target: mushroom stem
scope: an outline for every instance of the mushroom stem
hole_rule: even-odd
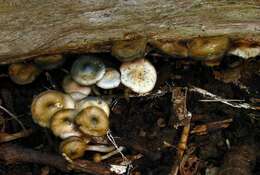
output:
[[[105,153],[113,151],[115,148],[112,146],[98,145],[88,145],[86,149],[87,151],[91,151],[104,152]]]
[[[94,159],[93,157],[94,162],[98,162],[97,163],[102,161],[103,160],[108,159],[108,158],[113,156],[121,152],[122,150],[123,152],[124,147],[120,146],[119,148],[115,150],[104,155],[99,154],[101,153],[97,153],[94,155]]]

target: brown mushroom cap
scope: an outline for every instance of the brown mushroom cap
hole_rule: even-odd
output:
[[[58,91],[53,90],[49,90],[39,94],[39,95],[34,98],[31,107],[32,119],[33,117],[34,122],[38,124],[43,127],[49,127],[50,123],[50,119],[53,115],[55,113],[60,110],[65,109],[71,109],[75,108],[75,103],[73,99],[68,95],[62,93]]]
[[[33,60],[36,65],[40,68],[46,70],[48,70],[56,68],[60,66],[64,63],[65,59],[62,55],[58,54],[54,55],[49,55],[37,57]]]
[[[87,143],[82,139],[78,137],[70,137],[63,141],[62,141],[59,147],[59,149],[61,153],[65,153],[70,159],[76,159],[84,156],[85,150],[86,152]]]
[[[62,109],[54,114],[51,118],[50,125],[50,129],[52,130],[53,134],[62,138],[63,139],[73,136],[81,136],[81,134],[76,128],[75,124],[73,123],[74,121],[75,115],[76,117],[77,111],[74,109]]]
[[[75,119],[75,123],[78,125],[80,130],[84,133],[91,136],[102,136],[106,134],[109,128],[109,121],[107,116],[105,112],[101,109],[97,107],[93,106],[89,107],[88,107],[79,112]]]
[[[28,84],[33,82],[40,73],[40,71],[35,65],[27,63],[14,63],[9,66],[8,72],[9,76],[13,82],[17,84],[22,85]]]
[[[123,63],[120,68],[121,76],[121,81],[125,86],[129,88],[133,91],[137,93],[146,93],[150,91],[154,88],[157,78],[157,74],[155,69],[153,65],[146,59],[142,58],[134,61],[128,62]]]

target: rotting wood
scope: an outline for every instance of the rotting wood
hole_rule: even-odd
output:
[[[260,41],[260,1],[253,1],[241,0],[237,1],[223,0],[219,1],[203,0],[193,0],[173,1],[163,0],[159,1],[155,0],[107,0],[95,1],[87,0],[73,1],[67,0],[63,1],[43,0],[16,0],[12,1],[0,0],[0,64],[8,63],[39,55],[72,52],[99,52],[110,51],[111,41],[118,40],[124,40],[139,37],[146,37],[150,40],[159,39],[166,39],[187,38],[195,36],[223,35],[227,34],[231,37],[244,37]]]

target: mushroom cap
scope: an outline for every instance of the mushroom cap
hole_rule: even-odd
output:
[[[70,96],[55,90],[49,90],[39,94],[39,95],[34,98],[31,107],[32,119],[33,117],[34,122],[38,124],[43,127],[49,127],[50,123],[50,120],[54,113],[55,113],[60,110],[65,109],[71,109],[75,108],[75,103],[73,99]]]
[[[27,63],[14,63],[9,66],[8,71],[9,76],[13,82],[17,84],[22,85],[28,84],[33,82],[40,73],[40,71],[35,65]]]
[[[105,73],[105,66],[103,62],[100,58],[93,56],[88,56],[82,56],[77,59],[73,64],[71,70],[71,75],[73,80],[82,85],[93,85],[103,77]]]
[[[101,109],[105,112],[108,117],[109,117],[110,111],[109,105],[103,100],[101,98],[97,97],[94,97],[90,96],[88,97],[87,97],[83,99],[76,104],[76,109],[79,111],[83,110],[83,109],[88,107],[93,106],[97,107]]]
[[[108,117],[105,112],[101,109],[97,107],[93,106],[92,106],[84,109],[78,113],[75,119],[75,123],[78,125],[79,129],[80,130],[84,133],[91,136],[102,136],[106,134],[109,128],[109,122]]]
[[[125,86],[129,88],[133,91],[137,93],[146,93],[150,91],[154,88],[157,78],[157,74],[155,69],[154,66],[146,59],[142,58],[131,62],[126,62],[122,64],[120,68],[121,76],[121,81]]]
[[[85,150],[86,152],[87,143],[82,139],[78,137],[70,137],[60,143],[59,149],[61,153],[65,153],[68,157],[72,159],[76,159],[84,156]]]
[[[54,55],[50,55],[37,57],[34,59],[34,63],[40,68],[46,70],[54,69],[60,66],[64,63],[65,59],[61,54],[58,54]]]
[[[205,61],[206,60],[211,60],[220,59],[226,52],[229,47],[230,43],[230,41],[228,37],[224,36],[214,36],[210,37],[198,37],[191,40],[187,45],[189,53],[189,56],[193,58],[194,59]]]
[[[77,130],[75,125],[74,123],[74,119],[77,113],[78,112],[74,109],[62,109],[54,114],[51,118],[50,125],[50,129],[52,130],[53,134],[62,138],[63,139],[73,136],[81,136],[81,133]]]
[[[146,38],[142,38],[140,39],[130,40],[120,41],[116,41],[113,43],[112,50],[112,55],[116,57],[119,60],[123,62],[127,61],[131,61],[137,58],[143,57],[145,55],[145,51],[147,42]]]
[[[74,81],[71,77],[72,76],[65,76],[64,80],[63,78],[62,86],[65,92],[71,95],[73,99],[77,101],[82,99],[89,95],[91,92],[91,88],[87,86],[83,86]]]
[[[96,85],[101,88],[104,89],[112,89],[118,87],[120,84],[120,74],[116,69],[112,68],[106,68],[106,72],[102,79],[97,82]]]

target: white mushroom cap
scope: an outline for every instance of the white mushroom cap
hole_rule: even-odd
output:
[[[150,91],[154,88],[157,78],[157,74],[155,69],[153,65],[146,59],[142,58],[137,60],[123,63],[120,68],[121,76],[121,81],[125,86],[129,88],[133,91],[137,93],[146,93]]]
[[[103,110],[106,114],[108,117],[110,113],[110,109],[108,105],[105,101],[100,98],[96,97],[87,97],[83,99],[77,103],[76,108],[79,112],[80,111],[88,107],[94,106],[99,108]]]
[[[63,90],[67,93],[71,95],[73,99],[77,101],[82,99],[89,95],[91,92],[91,88],[87,86],[83,86],[74,81],[71,77],[72,76],[66,76],[63,81],[62,84]]]
[[[104,76],[101,80],[96,83],[97,86],[103,89],[112,89],[118,87],[120,83],[120,74],[116,69],[112,68],[106,68],[106,72]]]
[[[100,58],[93,56],[88,56],[90,55],[86,56],[82,56],[73,63],[71,70],[71,75],[73,80],[82,85],[93,85],[103,77],[105,73],[105,66],[103,62]]]

